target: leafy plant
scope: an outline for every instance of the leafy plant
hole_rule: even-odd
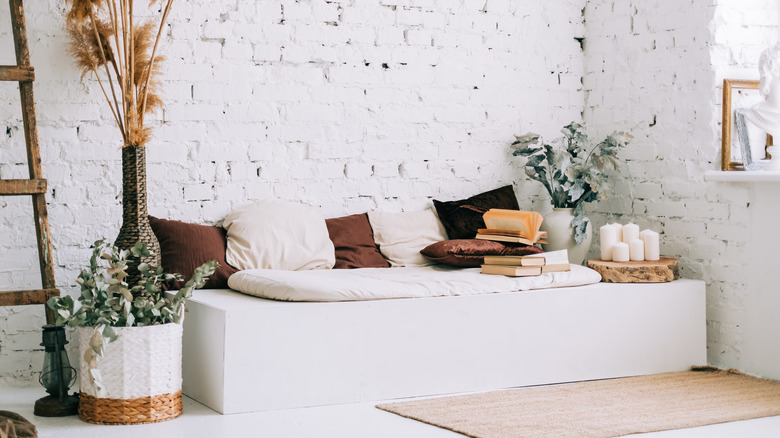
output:
[[[609,188],[607,172],[618,168],[617,153],[619,149],[626,146],[633,137],[629,134],[622,132],[614,132],[598,144],[591,145],[583,125],[573,122],[562,128],[563,136],[550,143],[544,143],[538,134],[530,133],[520,136],[515,136],[516,140],[512,144],[515,148],[513,156],[526,156],[525,174],[532,179],[541,182],[551,197],[551,202],[554,208],[574,208],[574,217],[571,225],[575,231],[574,239],[578,245],[585,239],[587,220],[584,214],[583,203],[605,199]]]
[[[181,322],[184,316],[186,298],[191,297],[194,289],[201,288],[219,265],[216,261],[209,261],[198,267],[184,286],[171,298],[167,297],[162,288],[162,284],[175,280],[184,280],[180,274],[164,273],[162,268],[138,262],[142,257],[148,257],[151,253],[143,243],[139,242],[129,250],[122,250],[111,244],[102,240],[95,242],[89,268],[82,270],[76,281],[81,287],[81,294],[76,301],[71,296],[51,297],[46,305],[57,313],[57,325],[67,324],[71,326],[95,328],[85,360],[90,364],[90,370],[94,369],[106,343],[115,341],[118,335],[114,327],[138,327]],[[136,265],[141,275],[136,285],[126,283],[128,266]],[[99,380],[93,376],[93,381],[100,387]]]
[[[150,138],[150,129],[144,126],[144,115],[163,105],[158,92],[159,85],[158,78],[162,58],[156,52],[173,0],[153,0],[141,2],[143,6],[136,8],[134,0],[66,0],[68,7],[65,12],[66,18],[66,30],[70,37],[69,53],[75,58],[75,63],[82,71],[82,77],[92,73],[96,78],[122,136],[125,146],[143,146]],[[159,15],[159,23],[154,17]]]

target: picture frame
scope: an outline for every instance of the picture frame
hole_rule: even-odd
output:
[[[746,141],[747,136],[743,113],[749,108],[763,99],[758,90],[760,80],[748,80],[724,79],[723,86],[722,131],[721,166],[721,170],[728,171],[754,169],[753,163],[766,157],[766,151],[763,157],[751,157],[749,146]],[[738,114],[741,118],[741,132],[737,136],[737,124]],[[772,145],[772,136],[767,134],[765,148]],[[739,140],[742,135],[742,141]]]

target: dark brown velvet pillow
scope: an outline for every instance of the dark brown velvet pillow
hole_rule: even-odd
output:
[[[337,218],[325,219],[330,238],[334,245],[336,260],[334,269],[367,268],[388,268],[389,264],[380,253],[374,240],[373,233],[367,214],[363,213]]]
[[[195,269],[207,261],[216,260],[220,265],[214,274],[209,277],[204,287],[206,289],[219,289],[228,288],[227,281],[231,274],[239,271],[228,264],[225,257],[226,247],[226,233],[223,228],[207,225],[201,225],[172,220],[160,219],[149,216],[151,226],[160,244],[162,265],[163,269],[169,273],[178,273],[184,276],[184,281],[188,281]],[[169,289],[180,289],[185,283],[176,281],[169,285]]]
[[[482,215],[491,208],[519,210],[518,202],[511,185],[500,188],[476,195],[463,200],[443,202],[433,199],[433,204],[446,231],[449,239],[470,239],[474,238],[479,228],[485,228]]]
[[[452,240],[443,241],[432,244],[420,251],[424,256],[438,263],[460,267],[480,267],[484,261],[484,256],[489,255],[503,255],[522,256],[544,252],[540,248],[517,243],[506,243],[476,239],[456,239]]]

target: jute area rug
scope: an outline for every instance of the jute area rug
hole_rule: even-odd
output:
[[[379,405],[380,409],[476,438],[533,437],[612,437],[632,434],[693,427],[754,418],[780,415],[780,382],[756,378],[735,372],[703,367],[692,371],[545,386],[523,388],[476,394]]]

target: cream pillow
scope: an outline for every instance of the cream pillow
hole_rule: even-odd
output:
[[[423,211],[395,213],[368,211],[369,221],[373,230],[374,239],[384,257],[394,266],[423,266],[436,263],[420,255],[420,250],[436,242],[447,240],[446,232],[438,217],[433,209],[428,209]]]
[[[237,209],[229,214],[222,225],[227,232],[226,262],[240,270],[263,268],[261,269],[302,270],[313,269],[331,269],[335,263],[335,250],[329,236],[324,217],[318,208],[300,204],[278,201],[262,201]]]

